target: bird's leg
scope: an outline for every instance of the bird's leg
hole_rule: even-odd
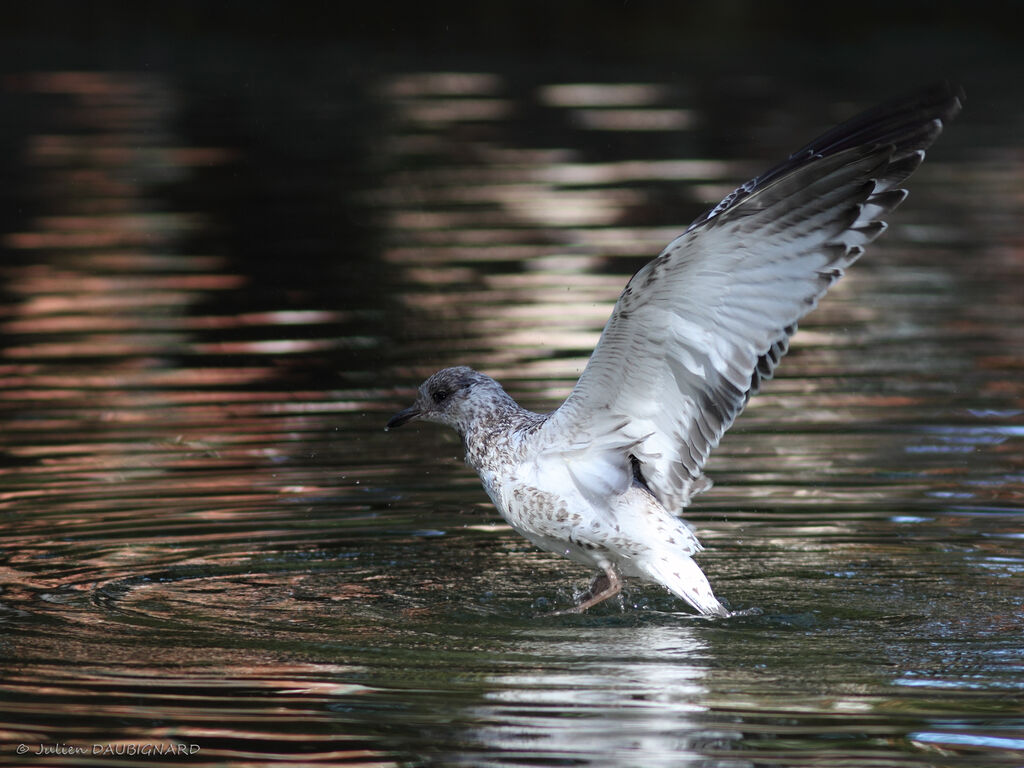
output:
[[[595,577],[583,600],[572,608],[556,612],[551,615],[559,615],[581,613],[598,604],[618,594],[621,590],[623,585],[620,577],[611,566],[606,566],[603,573]]]

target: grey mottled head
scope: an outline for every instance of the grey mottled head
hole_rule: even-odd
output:
[[[414,404],[394,415],[387,423],[386,428],[392,429],[416,419],[448,425],[464,435],[477,418],[488,415],[503,407],[518,407],[497,381],[468,367],[460,366],[440,370],[427,379],[420,387]]]

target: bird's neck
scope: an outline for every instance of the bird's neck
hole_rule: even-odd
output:
[[[459,432],[466,450],[466,462],[478,471],[505,462],[520,463],[528,446],[528,438],[545,420],[546,416],[524,409],[509,396],[502,393],[504,397],[491,403],[474,413]]]

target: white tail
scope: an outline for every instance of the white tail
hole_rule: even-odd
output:
[[[679,597],[683,599],[702,614],[725,617],[731,614],[716,598],[705,575],[693,559],[677,552],[666,552],[651,555],[642,565],[652,580],[662,584]]]

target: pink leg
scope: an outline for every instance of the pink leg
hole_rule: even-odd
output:
[[[620,578],[613,568],[607,566],[603,574],[599,574],[593,581],[583,600],[572,608],[555,612],[550,615],[561,615],[581,613],[598,604],[618,594],[621,590],[623,585]]]

